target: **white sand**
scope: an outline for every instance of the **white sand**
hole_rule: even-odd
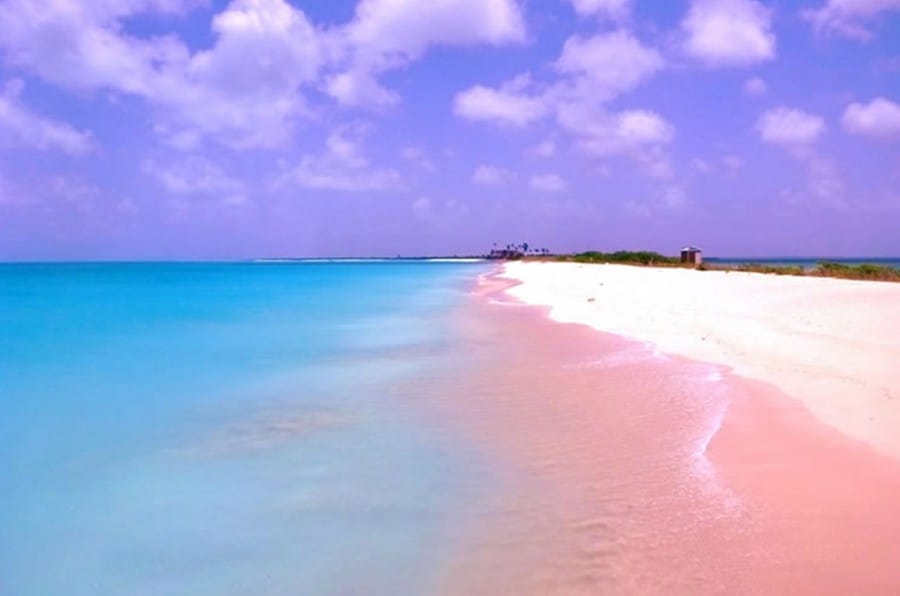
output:
[[[769,382],[802,401],[821,421],[896,458],[900,458],[900,284],[710,271],[560,263],[509,263],[504,275],[523,282],[509,293],[528,304],[551,306],[551,317],[558,321],[583,323],[603,331],[652,342],[663,351],[733,368],[740,375]]]

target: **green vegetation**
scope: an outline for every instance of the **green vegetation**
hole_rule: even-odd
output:
[[[748,263],[737,265],[721,265],[704,263],[697,268],[704,270],[735,271],[754,273],[799,276],[806,275],[806,270],[801,266],[777,265],[769,265],[754,263]]]
[[[857,280],[886,281],[900,282],[900,269],[874,264],[861,264],[855,265],[830,262],[819,262],[815,268],[807,269],[800,266],[753,264],[743,264],[735,266],[704,264],[698,267],[702,270],[739,271],[744,272],[781,275],[823,277]]]
[[[590,251],[571,255],[563,255],[558,257],[559,260],[583,263],[610,263],[655,266],[665,266],[680,265],[680,259],[665,256],[655,252],[647,251],[619,251],[611,253],[606,253],[594,251]]]
[[[825,277],[860,280],[900,282],[900,270],[889,266],[873,264],[846,264],[831,262],[819,262],[815,268],[807,269],[798,265],[768,265],[760,263],[751,263],[736,265],[723,265],[705,262],[696,267],[702,271],[730,271],[766,274],[798,276]],[[602,263],[667,267],[681,266],[686,268],[694,265],[682,264],[678,257],[670,257],[649,251],[620,251],[609,253],[593,251],[567,255],[553,255],[553,259],[558,261],[584,263]]]
[[[831,262],[821,262],[809,274],[835,278],[900,282],[900,269],[882,265],[868,264],[851,265]]]

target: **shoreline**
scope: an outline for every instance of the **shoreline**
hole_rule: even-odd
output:
[[[651,343],[663,352],[723,366],[746,378],[767,382],[804,404],[821,422],[900,460],[900,369],[895,363],[900,362],[900,285],[852,280],[773,276],[748,273],[565,263],[505,263],[499,275],[519,282],[508,293],[522,303],[549,308],[549,317],[558,322],[580,323],[604,332]]]
[[[900,464],[816,420],[796,401],[770,384],[743,378],[726,367],[662,353],[649,344],[577,324],[561,324],[548,317],[548,307],[530,306],[509,293],[522,286],[499,271],[484,276],[460,317],[477,367],[467,374],[428,388],[424,395],[436,418],[486,459],[504,481],[455,525],[459,542],[433,591],[446,594],[745,593],[895,593],[900,583],[900,521],[894,512],[900,489]]]

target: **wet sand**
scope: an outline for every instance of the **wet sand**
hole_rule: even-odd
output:
[[[750,273],[570,263],[515,263],[504,265],[505,275],[522,282],[511,292],[526,303],[550,307],[553,320],[582,323],[603,331],[654,343],[664,352],[728,366],[744,377],[765,381],[799,400],[821,421],[900,460],[900,333],[900,284],[823,278],[768,275]]]
[[[900,463],[820,423],[803,405],[769,384],[741,379],[721,367],[663,354],[650,345],[599,332],[584,326],[551,322],[545,310],[511,303],[502,291],[510,283],[489,277],[459,319],[467,335],[471,361],[480,363],[471,372],[423,389],[434,421],[451,430],[496,469],[501,490],[473,498],[461,518],[453,521],[456,548],[433,586],[436,594],[888,594],[900,592]]]

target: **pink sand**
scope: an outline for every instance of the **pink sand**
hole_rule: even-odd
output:
[[[900,460],[900,284],[823,278],[612,265],[583,265],[575,263],[520,263],[505,265],[505,274],[521,282],[512,293],[525,303],[549,307],[553,320],[585,324],[599,330],[654,343],[662,351],[727,366],[743,376],[768,382],[800,401],[821,421]]]
[[[768,384],[743,380],[716,366],[660,354],[652,346],[597,332],[587,327],[550,322],[544,311],[503,301],[506,283],[491,278],[459,320],[469,335],[472,353],[485,359],[481,370],[430,390],[437,417],[470,440],[474,450],[495,462],[506,490],[473,501],[459,547],[434,591],[457,594],[900,594],[900,464],[822,424],[799,403]]]

